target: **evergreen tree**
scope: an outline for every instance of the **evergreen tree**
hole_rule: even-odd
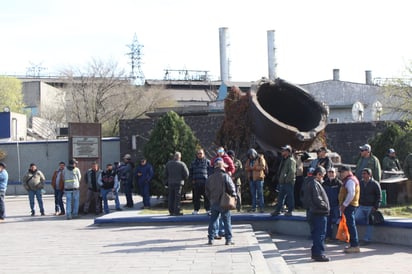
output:
[[[148,142],[144,148],[144,154],[149,162],[152,164],[155,172],[152,182],[152,195],[156,195],[158,196],[165,195],[164,180],[164,171],[166,163],[171,159],[176,151],[180,151],[182,154],[182,160],[189,167],[192,160],[193,160],[196,150],[199,145],[199,141],[194,135],[190,127],[185,123],[184,118],[179,116],[176,112],[171,111],[160,117],[151,134]],[[187,192],[191,190],[191,186],[186,182],[183,192]]]

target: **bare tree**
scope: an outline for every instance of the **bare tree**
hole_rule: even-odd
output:
[[[386,79],[383,84],[383,88],[385,99],[385,103],[387,111],[400,113],[401,117],[405,119],[411,119],[412,115],[412,60],[409,65],[405,68],[404,76],[400,78],[396,78]]]
[[[68,121],[101,123],[104,135],[118,135],[119,120],[124,119],[135,119],[144,115],[149,111],[153,110],[161,101],[162,97],[158,95],[159,91],[149,89],[143,86],[136,86],[132,84],[124,71],[118,69],[117,64],[113,62],[106,62],[99,60],[92,60],[84,72],[78,69],[69,69],[62,72],[64,79],[68,84],[65,89],[66,93],[66,112]]]

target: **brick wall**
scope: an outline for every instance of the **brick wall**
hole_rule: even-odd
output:
[[[343,163],[354,164],[355,159],[359,153],[359,146],[366,143],[378,133],[385,129],[385,122],[381,121],[379,122],[351,123],[333,124],[328,124],[325,130],[329,148],[341,155],[341,159]],[[121,154],[130,153],[135,160],[143,155],[143,147],[150,135],[150,133],[156,122],[157,118],[151,119],[125,120],[120,121],[120,142]],[[214,155],[213,149],[215,148],[214,142],[218,131],[223,121],[223,113],[210,114],[184,115],[185,122],[191,127],[203,147],[206,148],[209,157]],[[136,140],[136,150],[132,150],[131,142],[132,135],[137,135]]]

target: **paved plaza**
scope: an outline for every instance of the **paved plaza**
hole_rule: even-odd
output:
[[[363,248],[360,254],[346,254],[342,253],[343,245],[327,245],[327,255],[331,255],[332,261],[327,263],[311,262],[310,257],[310,241],[301,237],[293,237],[286,235],[271,235],[269,231],[253,231],[250,224],[235,224],[233,230],[235,246],[224,246],[224,240],[216,240],[213,246],[207,246],[207,223],[192,224],[164,225],[148,224],[144,226],[119,224],[101,225],[94,225],[94,215],[85,215],[78,219],[68,220],[63,216],[54,217],[54,202],[52,196],[44,196],[46,216],[31,217],[27,196],[7,196],[6,201],[7,220],[0,224],[2,238],[0,252],[1,264],[0,273],[263,273],[411,273],[410,264],[412,253],[412,247],[375,244]],[[139,215],[139,210],[128,210],[111,214]],[[137,209],[142,201],[136,195]]]

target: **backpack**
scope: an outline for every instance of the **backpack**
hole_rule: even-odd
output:
[[[369,224],[372,225],[378,225],[384,223],[384,218],[382,214],[379,210],[374,210],[376,211],[372,211],[369,216]]]

